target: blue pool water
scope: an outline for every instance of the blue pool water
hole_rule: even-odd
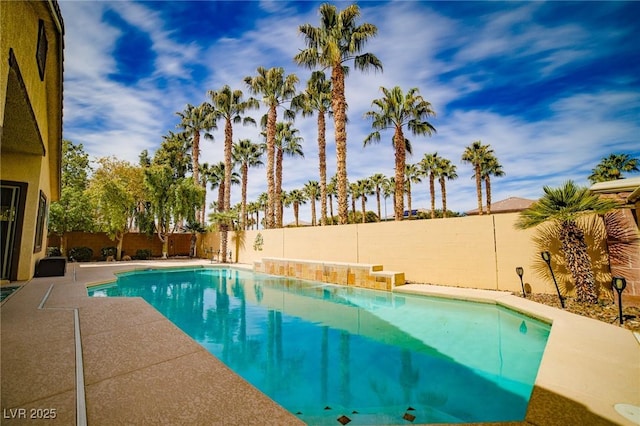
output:
[[[494,305],[389,293],[251,273],[237,270],[200,268],[185,270],[158,270],[121,274],[115,283],[90,289],[90,296],[141,297],[237,373],[308,424],[338,424],[337,419],[344,415],[354,424],[454,423],[513,421],[523,420],[550,329],[549,325],[513,311]]]

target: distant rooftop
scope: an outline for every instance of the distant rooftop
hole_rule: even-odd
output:
[[[530,207],[536,200],[527,199],[518,197],[509,197],[509,198],[502,200],[496,202],[491,204],[491,213],[504,213],[519,212],[524,210]],[[477,208],[472,210],[465,212],[466,215],[478,215],[479,212]],[[486,204],[483,209],[486,213]]]

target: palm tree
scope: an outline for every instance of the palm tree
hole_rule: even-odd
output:
[[[288,200],[293,206],[294,215],[295,221],[295,226],[298,227],[299,225],[299,206],[306,203],[307,199],[305,192],[298,189],[292,189],[288,194]]]
[[[366,207],[367,195],[373,194],[373,185],[370,180],[365,178],[366,179],[361,179],[356,182],[355,187],[355,195],[361,199],[362,207],[362,223],[366,223]]]
[[[201,185],[204,190],[203,206],[200,212],[200,216],[198,218],[199,222],[204,225],[205,223],[206,198],[206,192],[207,186],[210,182],[211,178],[211,168],[209,164],[205,162],[205,163],[201,164],[200,167]]]
[[[262,192],[259,196],[257,201],[259,205],[263,210],[264,212],[263,225],[263,229],[267,227],[266,225],[268,209],[268,193],[266,192]],[[256,221],[258,224],[258,228],[260,223],[259,220],[259,215],[260,214],[256,213]]]
[[[384,184],[387,179],[384,174],[379,173],[372,175],[369,179],[375,190],[377,202],[378,223],[381,219],[381,204],[380,197],[382,189]]]
[[[482,188],[481,184],[482,180],[482,165],[486,160],[489,157],[493,155],[493,150],[490,149],[490,145],[483,145],[480,140],[474,142],[466,148],[462,155],[462,162],[469,163],[474,167],[474,174],[476,185],[479,215],[483,215],[482,196]]]
[[[333,196],[337,196],[337,175],[334,174],[331,178],[327,187],[327,192],[331,221],[331,223],[334,224]]]
[[[277,118],[277,108],[292,98],[295,94],[295,85],[299,80],[293,73],[285,76],[283,67],[274,67],[267,70],[263,67],[257,67],[257,76],[252,77],[248,76],[243,79],[253,94],[263,94],[263,103],[268,108],[266,124],[267,142],[266,140],[267,168],[267,178],[268,198],[266,214],[266,220],[267,228],[273,228],[275,225],[276,199],[274,173],[276,126]],[[295,116],[292,111],[285,109],[285,116],[291,119]]]
[[[453,180],[457,178],[456,167],[450,160],[440,157],[436,166],[436,175],[438,178],[440,185],[442,197],[442,204],[443,218],[447,218],[446,192],[446,188],[445,179],[449,180]]]
[[[257,215],[259,214],[260,206],[260,204],[256,201],[252,201],[254,202],[249,202],[247,205],[247,213],[249,216],[248,224],[251,226],[251,230],[255,229],[254,228],[254,224],[258,226],[258,219]],[[253,214],[257,214],[256,215],[256,219],[253,219]]]
[[[206,102],[197,107],[187,103],[184,111],[175,113],[182,119],[176,127],[184,129],[184,133],[191,138],[192,154],[192,171],[195,184],[200,185],[199,173],[200,137],[202,131],[205,139],[213,140],[213,135],[208,131],[218,128],[212,114],[211,106]]]
[[[346,106],[344,82],[348,69],[344,64],[348,61],[353,60],[356,69],[366,71],[372,68],[376,70],[382,70],[382,64],[376,56],[370,53],[360,53],[366,42],[377,34],[377,27],[369,23],[356,25],[356,21],[360,14],[359,6],[353,4],[338,12],[336,6],[326,3],[320,6],[320,26],[316,27],[306,24],[299,26],[299,32],[305,36],[306,49],[301,50],[294,58],[295,62],[310,69],[318,67],[331,69],[331,96],[334,119],[337,165],[338,189],[338,209],[339,223],[344,224],[348,222],[347,195],[347,173],[346,158],[347,154],[346,113]]]
[[[494,155],[489,155],[481,165],[481,174],[483,179],[485,183],[485,188],[487,204],[487,214],[491,215],[491,189],[490,176],[500,177],[506,175],[502,168],[497,159]]]
[[[302,110],[303,117],[311,115],[317,110],[317,132],[320,187],[321,213],[321,219],[320,223],[322,226],[326,225],[327,213],[326,149],[326,129],[325,114],[331,114],[331,83],[322,71],[314,71],[308,81],[306,90],[292,100],[292,106]]]
[[[407,196],[408,212],[408,218],[410,219],[412,216],[412,194],[411,183],[420,183],[421,181],[422,174],[421,170],[417,164],[406,164],[405,169],[405,183]]]
[[[352,221],[351,223],[355,223],[356,219],[356,201],[359,196],[358,195],[358,191],[357,184],[355,183],[349,183],[348,187],[351,198]]]
[[[235,164],[240,165],[242,180],[242,202],[240,220],[240,229],[247,229],[247,191],[248,171],[250,167],[255,167],[263,165],[261,158],[263,152],[261,146],[253,143],[248,139],[242,139],[233,145],[233,149],[232,156]]]
[[[567,181],[561,188],[544,187],[544,196],[520,214],[516,227],[520,229],[527,229],[549,221],[559,227],[560,241],[566,264],[575,282],[577,297],[577,302],[598,303],[598,298],[592,266],[584,236],[584,232],[577,223],[577,219],[582,216],[592,214],[602,215],[616,208],[617,203],[610,199],[599,198],[596,194],[591,194],[587,187],[579,187],[572,181]]]
[[[597,166],[592,170],[592,174],[588,178],[591,183],[594,183],[620,179],[624,178],[621,172],[635,172],[639,171],[638,164],[639,159],[631,157],[627,154],[611,154],[607,157],[603,158]]]
[[[385,222],[387,219],[386,199],[392,197],[394,213],[395,211],[395,177],[390,177],[385,180],[382,188],[383,192],[383,196],[385,200]]]
[[[371,143],[380,141],[380,130],[390,128],[394,130],[392,144],[395,149],[395,203],[394,208],[395,220],[402,220],[404,211],[404,202],[403,197],[406,156],[408,140],[404,136],[403,129],[405,125],[415,135],[432,135],[436,129],[425,119],[435,115],[430,103],[423,99],[419,94],[417,88],[412,88],[404,95],[401,88],[397,86],[390,90],[381,87],[384,97],[373,101],[372,105],[378,110],[366,112],[365,116],[373,120],[372,127],[376,130],[363,141],[365,146]]]
[[[320,194],[320,190],[319,183],[313,180],[311,180],[305,184],[303,190],[307,197],[311,202],[311,222],[312,226],[316,226],[316,207],[315,203],[319,198]]]
[[[283,213],[282,202],[283,199],[281,195],[282,191],[283,163],[284,153],[291,157],[305,157],[301,145],[303,138],[298,135],[298,129],[292,127],[292,122],[278,122],[276,126],[275,148],[276,152],[275,179],[275,192],[276,200],[275,215],[276,213],[275,223],[276,227],[282,227],[282,217]]]
[[[435,179],[437,175],[437,166],[441,159],[436,152],[432,154],[424,154],[424,156],[420,162],[419,165],[421,173],[429,178],[429,187],[431,203],[431,211],[430,215],[433,220],[435,217]]]

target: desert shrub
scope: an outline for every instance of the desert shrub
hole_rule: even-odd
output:
[[[71,260],[81,262],[86,261],[90,261],[93,256],[93,250],[89,247],[82,246],[80,247],[74,247],[69,250],[69,256]]]
[[[47,257],[60,256],[62,255],[59,247],[47,247],[46,255]]]
[[[117,248],[112,246],[108,247],[103,247],[101,250],[102,261],[103,259],[104,261],[107,257],[112,256],[115,258],[115,257],[117,253]]]
[[[149,249],[138,249],[136,252],[135,258],[142,260],[146,260],[150,258],[151,256],[151,250]]]

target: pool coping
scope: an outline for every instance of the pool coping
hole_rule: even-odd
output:
[[[42,380],[42,371],[55,369],[56,374],[75,375],[75,361],[71,355],[63,361],[52,359],[49,345],[72,341],[73,317],[66,317],[68,310],[77,309],[80,323],[79,334],[81,347],[87,351],[84,364],[87,414],[88,423],[132,421],[131,417],[123,417],[127,407],[136,411],[141,423],[150,422],[161,414],[164,423],[183,423],[186,418],[210,422],[216,418],[238,424],[302,424],[300,420],[233,373],[212,355],[191,345],[192,340],[144,301],[133,302],[113,297],[107,311],[103,302],[87,296],[86,287],[114,281],[116,273],[149,268],[214,267],[208,260],[164,261],[70,264],[65,277],[34,278],[2,302],[2,410],[56,404],[59,408],[59,420],[76,419],[75,389],[69,389],[69,381],[52,379],[41,387],[51,389],[36,395],[23,395],[30,380],[35,383]],[[408,284],[394,288],[394,292],[419,294],[498,304],[552,324],[551,330],[530,401],[524,424],[639,424],[620,414],[620,403],[640,408],[640,343],[637,335],[628,330],[527,300],[505,292],[469,289],[420,284]],[[194,371],[194,359],[197,373],[195,377],[171,377],[172,387],[157,381],[158,371]],[[127,368],[117,365],[109,372],[100,372],[99,360],[135,358],[144,355]],[[209,400],[196,402],[184,399],[195,391],[191,388],[203,390]],[[129,322],[148,327],[151,334],[142,336],[132,327],[125,327]],[[54,289],[40,313],[35,312],[50,284]],[[201,383],[197,375],[219,378],[226,384]],[[32,359],[23,366],[18,355],[26,346]],[[154,352],[143,348],[154,345],[153,339],[162,339],[164,345]],[[167,407],[158,408],[158,402],[149,396],[159,394]],[[251,265],[231,264],[233,268],[252,270]],[[187,403],[190,412],[170,409]],[[113,389],[126,390],[126,401]],[[19,325],[26,319],[35,322],[28,327]],[[207,402],[215,401],[220,406],[208,407]],[[46,332],[48,337],[38,341],[38,336]]]

